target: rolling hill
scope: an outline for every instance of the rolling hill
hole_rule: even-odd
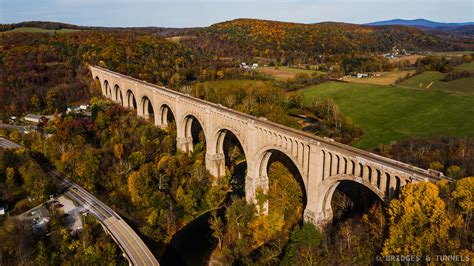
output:
[[[398,19],[394,19],[392,20],[379,21],[375,22],[365,24],[367,25],[374,26],[393,25],[397,25],[410,26],[418,27],[439,28],[452,28],[466,26],[470,25],[474,25],[474,22],[449,23],[440,22],[432,21],[424,19],[416,19],[410,20]]]
[[[249,58],[253,57],[278,58],[282,62],[291,62],[295,59],[302,59],[307,62],[327,55],[348,54],[364,54],[388,52],[395,46],[412,51],[441,50],[449,50],[455,43],[433,35],[414,27],[400,26],[373,26],[331,22],[327,22],[315,24],[306,24],[250,19],[237,19],[216,24],[193,31],[197,38],[191,45],[209,53],[210,52],[222,57],[232,57]]]

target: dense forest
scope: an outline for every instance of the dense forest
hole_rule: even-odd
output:
[[[160,259],[175,234],[202,214],[215,211],[209,222],[216,245],[210,259],[226,264],[332,264],[377,264],[389,255],[411,254],[422,257],[449,254],[473,257],[472,217],[474,192],[474,172],[473,139],[466,138],[411,139],[379,147],[373,152],[420,167],[437,170],[452,178],[453,182],[410,184],[402,189],[399,197],[386,206],[377,200],[357,211],[357,201],[368,197],[362,189],[355,198],[341,190],[336,192],[333,202],[335,221],[324,230],[303,222],[304,194],[298,179],[284,161],[274,160],[269,165],[269,192],[258,191],[258,203],[250,204],[240,195],[229,196],[242,186],[235,177],[236,166],[244,160],[236,144],[226,150],[226,176],[216,179],[205,170],[205,139],[196,141],[192,154],[176,151],[176,134],[173,123],[166,129],[158,129],[152,123],[136,117],[134,112],[97,97],[100,93],[90,76],[87,64],[97,65],[153,83],[158,84],[259,117],[324,136],[349,144],[363,135],[362,130],[343,114],[331,99],[304,104],[304,98],[296,89],[325,81],[332,77],[357,70],[380,71],[396,67],[378,54],[390,51],[395,46],[413,51],[472,49],[471,43],[458,39],[449,40],[414,28],[393,26],[373,27],[339,23],[301,24],[241,19],[201,28],[180,30],[153,28],[127,29],[86,28],[55,23],[30,22],[20,26],[38,26],[48,29],[73,28],[81,31],[66,33],[17,33],[5,32],[0,34],[0,120],[30,112],[63,114],[48,122],[43,131],[53,134],[49,139],[35,133],[22,136],[16,131],[0,130],[0,135],[22,144],[27,148],[16,151],[0,151],[0,182],[1,200],[13,208],[12,215],[21,213],[36,205],[58,189],[35,160],[35,155],[42,154],[61,172],[107,203],[135,228]],[[71,236],[64,227],[62,214],[54,215],[49,228],[51,234],[45,237],[32,236],[25,225],[8,218],[0,220],[1,263],[16,264],[33,261],[37,264],[57,264],[74,259],[83,264],[122,263],[119,250],[89,216],[82,234]],[[299,75],[287,81],[276,81],[238,68],[238,63],[255,59],[274,65],[317,64],[325,74]],[[446,79],[455,79],[467,74],[452,71],[455,66],[465,62],[466,58],[450,60],[429,56],[410,66],[418,71],[433,70],[448,73]],[[224,90],[209,85],[206,81],[231,78],[260,80],[249,86],[229,86]],[[64,113],[67,105],[90,102],[91,116]],[[300,117],[312,118],[316,123],[306,126]],[[2,25],[1,31],[7,31],[19,25]],[[178,40],[164,37],[187,36]],[[260,214],[267,207],[268,215]],[[26,201],[27,196],[37,201]]]
[[[274,59],[280,64],[297,63],[307,63],[312,64],[340,55],[364,55],[390,51],[394,46],[412,51],[437,50],[461,50],[463,43],[449,42],[441,38],[428,34],[422,30],[410,27],[396,26],[386,26],[380,27],[366,26],[342,23],[334,23],[302,24],[250,19],[239,19],[212,25],[196,31],[197,39],[191,42],[207,53],[212,50],[217,56],[247,58],[260,57]]]
[[[74,260],[77,264],[118,263],[125,263],[120,250],[106,234],[92,216],[85,218],[82,233],[72,235],[67,228],[66,216],[62,211],[56,210],[52,203],[46,203],[47,207],[52,214],[46,230],[47,234],[43,234],[39,231],[32,228],[30,221],[17,216],[42,203],[52,195],[59,192],[59,187],[56,181],[47,174],[36,160],[36,155],[33,151],[21,149],[17,151],[0,149],[0,201],[2,206],[9,206],[9,216],[0,216],[0,261],[1,265],[60,265],[67,261]],[[8,134],[3,130],[0,135],[6,135],[13,140],[25,143],[29,143],[32,139],[22,139],[16,130]]]
[[[262,264],[374,264],[384,260],[390,255],[412,254],[423,258],[440,254],[455,254],[472,257],[472,210],[474,178],[460,178],[455,182],[424,183],[407,185],[401,191],[401,195],[386,207],[377,200],[362,213],[352,209],[358,198],[345,197],[343,190],[339,192],[333,202],[336,217],[342,217],[337,213],[350,211],[351,215],[343,219],[337,219],[323,231],[310,224],[302,224],[303,192],[297,177],[287,167],[284,161],[272,161],[269,167],[269,193],[258,192],[256,205],[247,203],[244,198],[236,197],[223,201],[231,190],[236,163],[241,160],[238,149],[230,147],[225,158],[230,160],[227,176],[215,180],[208,174],[203,163],[205,151],[202,140],[195,144],[194,152],[186,154],[175,151],[174,123],[166,130],[160,130],[144,120],[137,118],[135,114],[105,100],[92,99],[92,117],[71,114],[50,122],[45,130],[55,134],[50,139],[34,134],[21,138],[17,131],[3,131],[2,135],[22,143],[29,150],[16,152],[8,151],[2,155],[1,177],[3,190],[19,186],[24,196],[44,191],[40,196],[46,197],[49,191],[33,189],[29,182],[42,180],[28,178],[30,171],[42,172],[41,167],[30,158],[29,153],[42,153],[64,174],[97,195],[127,220],[133,221],[133,225],[151,244],[159,258],[174,234],[202,213],[214,210],[225,204],[225,216],[213,215],[209,221],[217,245],[210,259],[223,263]],[[43,261],[47,258],[53,262],[80,256],[84,263],[95,263],[99,255],[116,264],[118,251],[97,230],[93,221],[87,223],[90,228],[78,236],[69,236],[61,229],[61,217],[55,217],[51,226],[52,235],[40,241],[25,237],[38,245],[26,260]],[[472,159],[467,140],[442,140],[424,153],[429,159],[411,161],[418,166],[438,160],[447,166],[453,161]],[[0,236],[12,247],[8,260],[14,262],[17,254],[27,251],[26,247],[17,245],[10,233],[22,228],[6,220],[2,224],[5,234]],[[418,141],[422,144],[401,144],[382,150],[393,156],[409,151],[410,146],[424,147],[428,142]],[[268,199],[268,215],[259,214]],[[95,243],[86,249],[81,243]],[[466,152],[453,154],[451,148]],[[439,159],[447,155],[447,162]],[[24,156],[19,161],[15,156]],[[64,250],[59,255],[56,250]],[[453,145],[442,146],[447,142]]]

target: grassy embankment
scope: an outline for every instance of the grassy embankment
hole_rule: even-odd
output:
[[[342,112],[353,119],[355,123],[363,129],[365,135],[354,145],[361,148],[368,149],[375,147],[381,143],[387,144],[393,141],[399,140],[413,136],[429,137],[442,136],[474,136],[474,94],[445,92],[446,88],[439,85],[440,90],[435,91],[427,89],[416,89],[390,86],[335,82],[328,82],[323,84],[307,88],[302,90],[306,98],[306,104],[310,104],[316,97],[321,99],[332,98],[340,107]],[[405,82],[413,85],[418,82],[410,79]],[[463,91],[468,90],[464,87],[460,87]],[[448,85],[450,91],[453,85]],[[411,79],[420,78],[417,76]]]

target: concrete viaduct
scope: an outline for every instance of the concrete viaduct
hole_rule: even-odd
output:
[[[175,118],[177,130],[177,148],[185,152],[193,151],[193,139],[190,126],[197,121],[203,129],[206,142],[206,167],[212,176],[219,177],[225,173],[225,161],[223,145],[226,134],[233,133],[241,144],[247,161],[247,174],[245,180],[245,195],[248,202],[255,202],[256,190],[260,188],[267,192],[269,184],[267,172],[269,159],[277,151],[285,154],[297,169],[302,179],[306,195],[306,201],[303,220],[318,225],[322,225],[332,220],[331,198],[339,183],[346,180],[359,183],[371,190],[386,204],[397,194],[401,187],[410,182],[437,181],[444,177],[438,172],[425,170],[346,145],[338,143],[328,138],[323,138],[249,115],[181,93],[120,74],[100,67],[90,66],[93,79],[100,83],[103,95],[125,107],[137,109],[137,116],[148,118],[153,110],[154,125],[162,128],[167,126],[169,112]]]

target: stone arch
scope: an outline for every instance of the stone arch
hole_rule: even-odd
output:
[[[320,215],[323,223],[331,222],[333,217],[333,213],[331,204],[333,196],[338,186],[344,181],[348,181],[360,184],[371,191],[382,202],[386,205],[388,202],[385,196],[384,192],[375,187],[367,180],[362,180],[356,176],[349,174],[339,175],[333,176],[321,182],[318,189],[318,193],[320,193],[319,201],[317,203],[316,210]]]
[[[229,133],[233,134],[239,142],[243,150],[245,157],[248,158],[247,153],[245,149],[244,143],[239,135],[235,133],[231,130],[226,128],[221,128],[215,131],[213,139],[214,139],[213,143],[211,143],[212,147],[211,147],[213,154],[223,154],[224,152],[224,146],[223,146],[226,135]]]
[[[367,165],[366,167],[367,173],[367,175],[369,183],[374,184],[372,183],[373,181],[373,171],[371,166]]]
[[[146,95],[143,95],[141,98],[139,106],[138,116],[139,114],[147,119],[153,119],[154,117],[154,108],[153,103],[150,98]]]
[[[295,157],[291,155],[285,150],[278,146],[274,145],[270,146],[269,146],[262,148],[259,152],[258,150],[256,158],[258,172],[258,176],[267,176],[266,168],[271,155],[271,150],[275,150],[285,155],[295,166],[298,171],[299,174],[303,179],[305,182],[303,172],[304,174],[303,168]]]
[[[105,79],[104,84],[104,88],[106,97],[107,97],[111,98],[112,96],[112,91],[110,87],[110,85],[107,79],[106,81]]]
[[[340,159],[339,155],[335,155],[336,157],[336,163],[337,161],[336,166],[336,171],[335,171],[337,175],[340,174],[341,174],[340,171]]]
[[[269,173],[268,171],[270,167],[272,162],[280,161],[292,174],[301,189],[302,195],[302,202],[303,206],[302,210],[305,210],[308,200],[307,198],[308,194],[306,180],[303,169],[302,165],[298,161],[298,160],[284,149],[277,145],[272,145],[264,148],[257,152],[256,161],[257,178],[261,179],[260,180],[260,186],[263,190],[264,193],[267,193],[269,189],[271,181],[269,178]],[[267,202],[264,207],[263,213],[267,213],[269,208],[268,205],[272,202]]]
[[[127,90],[126,94],[126,98],[127,100],[125,104],[125,107],[127,107],[131,109],[135,109],[136,110],[138,106],[137,107],[137,102],[134,94],[131,90]]]
[[[347,174],[348,161],[347,160],[345,157],[343,157],[344,161],[344,169],[342,174]]]
[[[184,136],[185,139],[188,144],[188,146],[187,150],[191,152],[193,151],[193,147],[199,142],[201,135],[200,137],[200,132],[204,133],[203,134],[202,138],[204,143],[206,143],[206,133],[204,130],[204,124],[195,116],[191,114],[186,114],[188,115],[184,115],[182,120],[180,124],[185,126],[178,127],[180,131],[181,130],[185,130],[180,134],[178,133],[179,136]]]
[[[114,96],[115,94],[114,100],[118,103],[119,103],[123,106],[124,106],[123,97],[120,87],[117,83],[114,87]]]
[[[159,107],[157,117],[158,125],[164,128],[168,126],[169,122],[174,121],[176,121],[175,111],[171,108],[171,105],[167,103],[162,103]]]
[[[211,169],[215,176],[224,176],[226,167],[234,167],[234,169],[229,169],[233,177],[231,180],[231,185],[233,193],[242,197],[249,197],[254,194],[247,191],[248,185],[254,180],[249,180],[248,171],[248,163],[249,157],[242,138],[231,130],[227,128],[219,128],[212,134],[210,134],[207,146],[206,164]],[[244,157],[243,159],[237,159],[232,166],[231,161],[228,155],[229,149],[235,147],[237,147]]]
[[[376,184],[378,189],[380,190],[381,188],[381,180],[382,176],[381,175],[381,171],[378,169],[376,169]]]
[[[389,198],[390,196],[390,185],[392,181],[391,182],[392,177],[391,177],[390,173],[386,172],[385,175],[385,187],[383,189],[385,198]]]
[[[104,86],[103,86],[101,81],[100,80],[99,76],[95,76],[94,83],[95,81],[96,86],[99,86],[101,91],[102,91],[102,94],[105,95],[105,93]]]
[[[326,153],[324,150],[320,150],[322,151],[322,180],[324,180],[325,179],[327,174],[328,174],[326,169],[327,167],[327,162],[328,164],[327,160]]]
[[[328,165],[329,163],[329,172],[328,177],[331,177],[333,174],[333,159],[334,161],[333,154],[330,152],[328,152],[329,156],[329,160]]]

